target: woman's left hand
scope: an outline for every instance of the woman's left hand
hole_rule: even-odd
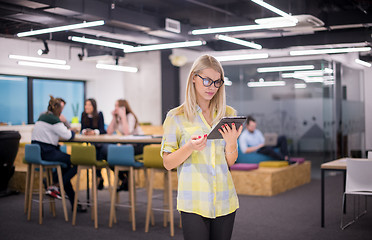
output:
[[[243,125],[240,126],[239,129],[236,129],[236,126],[233,122],[231,129],[230,126],[227,124],[223,125],[219,131],[221,134],[226,143],[226,145],[230,145],[231,146],[236,145],[237,141],[238,138],[242,131],[243,127]]]

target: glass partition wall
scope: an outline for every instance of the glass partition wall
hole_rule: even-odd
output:
[[[296,61],[295,62],[237,65],[224,65],[225,75],[228,79],[226,84],[227,104],[234,107],[238,111],[238,115],[251,115],[257,120],[257,126],[263,133],[272,132],[287,136],[291,156],[299,156],[310,153],[321,153],[325,162],[343,156],[349,156],[353,149],[359,149],[364,143],[364,97],[361,93],[363,80],[361,71],[348,68],[339,64],[323,60]],[[273,68],[285,66],[295,67],[294,70]],[[337,101],[340,97],[342,101]]]

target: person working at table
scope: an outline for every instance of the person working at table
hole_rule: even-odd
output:
[[[58,143],[60,138],[70,140],[74,138],[75,133],[67,128],[61,121],[59,117],[62,111],[61,100],[56,99],[51,95],[48,106],[48,111],[40,115],[34,126],[31,137],[31,143],[40,145],[42,159],[46,161],[54,161],[66,163],[67,168],[62,168],[63,182],[65,191],[70,201],[72,207],[73,209],[73,202],[75,194],[74,190],[71,184],[72,177],[77,173],[77,166],[71,166],[70,156],[59,149],[59,145]],[[48,187],[46,194],[55,198],[61,198],[60,192],[57,185]],[[79,204],[78,204],[77,212],[85,212],[88,211]]]
[[[137,117],[131,108],[127,100],[123,99],[120,99],[115,102],[115,107],[112,113],[112,119],[107,129],[107,134],[113,134],[115,133],[119,135],[142,135],[143,133],[138,121]],[[119,178],[122,182],[117,191],[123,191],[121,190],[128,191],[128,179],[127,181],[128,171],[119,171]],[[143,147],[139,144],[132,144],[135,151],[135,155],[142,154],[143,152]]]
[[[104,126],[104,118],[102,112],[98,112],[97,108],[97,104],[94,98],[90,98],[85,101],[84,107],[84,111],[81,116],[81,134],[86,135],[95,135],[106,134]],[[96,158],[101,161],[107,158],[107,144],[99,144],[95,144],[96,150]],[[104,183],[100,169],[97,169],[96,173],[97,175],[97,189],[102,190],[104,186],[103,183]]]
[[[239,138],[239,146],[243,154],[247,154],[253,152],[257,152],[271,157],[278,160],[289,160],[289,155],[287,145],[287,141],[285,136],[278,137],[277,143],[275,147],[269,146],[265,146],[265,139],[261,131],[256,128],[256,120],[252,116],[248,116],[246,122],[246,127]],[[281,152],[277,152],[273,149],[278,147]]]

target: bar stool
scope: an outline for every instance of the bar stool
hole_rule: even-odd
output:
[[[174,234],[174,222],[173,207],[172,184],[171,171],[164,168],[163,164],[163,160],[160,155],[161,145],[159,144],[152,144],[144,147],[143,156],[144,162],[144,166],[149,170],[148,179],[148,200],[147,207],[145,228],[145,232],[148,232],[150,219],[153,210],[160,211],[164,212],[163,226],[166,227],[169,218],[170,226],[170,234],[173,238]],[[163,205],[163,209],[156,209],[152,208],[153,190],[153,182],[154,174],[155,170],[164,173],[164,186]]]
[[[94,227],[98,229],[97,196],[97,188],[96,169],[105,167],[107,171],[107,177],[109,181],[109,191],[111,191],[110,178],[109,173],[110,169],[108,168],[108,164],[105,160],[101,161],[96,161],[96,150],[94,145],[87,146],[79,145],[72,145],[71,152],[71,163],[77,166],[77,172],[76,187],[74,203],[72,221],[72,225],[75,225],[76,221],[77,206],[78,200],[78,193],[80,189],[80,175],[82,170],[87,170],[92,169],[92,184],[93,200],[92,219],[94,219]]]
[[[140,168],[144,166],[143,163],[136,162],[134,156],[134,149],[132,145],[123,145],[119,146],[115,145],[109,145],[108,150],[108,156],[107,158],[109,165],[114,167],[114,179],[113,190],[111,193],[111,202],[109,224],[109,226],[111,229],[113,220],[116,224],[115,217],[116,215],[115,206],[118,205],[116,201],[118,195],[116,191],[118,184],[118,177],[119,171],[129,170],[128,182],[129,186],[130,206],[131,210],[130,214],[132,223],[132,230],[134,231],[136,230],[135,209],[136,202],[135,199],[134,168]]]
[[[49,186],[52,180],[52,169],[57,168],[58,180],[62,197],[62,204],[64,213],[65,221],[68,222],[68,217],[66,205],[64,188],[63,184],[61,167],[67,167],[65,163],[60,162],[56,162],[46,161],[41,159],[41,152],[39,144],[26,144],[25,147],[25,161],[28,165],[28,171],[26,177],[26,190],[25,194],[29,196],[24,200],[28,203],[27,212],[28,210],[28,215],[27,219],[30,220],[31,218],[32,198],[35,169],[39,167],[39,224],[42,224],[43,210],[43,193],[44,195],[43,186],[43,174],[45,168],[47,177],[47,186]],[[51,199],[51,210],[54,216],[56,215],[55,210],[55,204],[54,199]]]
[[[27,214],[28,212],[28,203],[29,195],[31,171],[31,163],[26,162],[25,157],[23,159],[23,163],[27,165],[26,175],[25,180],[25,194],[24,209],[24,213]],[[66,153],[66,147],[65,145],[61,145],[60,148],[61,151],[65,153]],[[23,146],[27,145],[23,143],[22,143],[20,143],[20,147],[23,144],[24,144]],[[48,179],[49,181],[49,178]]]

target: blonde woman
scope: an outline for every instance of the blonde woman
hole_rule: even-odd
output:
[[[164,167],[169,170],[177,167],[178,181],[177,208],[181,213],[183,228],[183,235],[186,240],[191,239],[230,239],[232,233],[236,211],[239,206],[238,199],[229,169],[235,162],[238,156],[237,145],[237,140],[242,130],[242,125],[237,130],[234,123],[231,128],[227,124],[220,129],[223,139],[207,140],[207,135],[215,124],[223,117],[236,115],[235,110],[226,104],[224,81],[224,72],[220,63],[213,57],[209,55],[204,55],[195,60],[188,77],[185,100],[182,105],[169,111],[163,125],[164,132],[161,151]]]

